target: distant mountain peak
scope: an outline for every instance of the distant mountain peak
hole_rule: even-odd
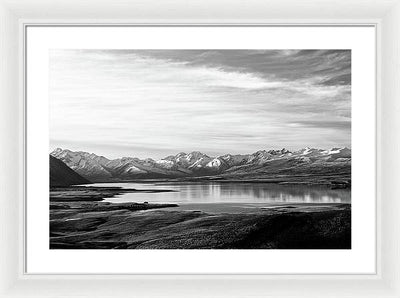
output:
[[[273,155],[281,155],[291,153],[290,151],[284,148],[280,149],[282,150],[270,150],[267,152]]]
[[[53,153],[61,152],[64,150],[62,148],[58,147],[51,152]]]
[[[75,152],[67,149],[56,148],[50,155],[62,161],[73,170],[85,178],[89,179],[93,177],[106,178],[110,178],[112,175],[103,167],[109,160],[103,156],[99,156],[95,154],[82,151]]]
[[[202,155],[204,154],[199,151],[193,151],[189,153],[191,154],[198,155],[198,154]]]

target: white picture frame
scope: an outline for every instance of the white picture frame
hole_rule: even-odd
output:
[[[400,189],[398,183],[400,160],[397,156],[400,140],[397,132],[400,128],[396,115],[399,108],[400,86],[398,82],[400,57],[400,1],[396,0],[382,2],[349,0],[345,1],[268,1],[268,8],[263,1],[256,1],[246,4],[236,1],[229,2],[220,0],[210,3],[193,2],[189,3],[177,0],[161,3],[95,1],[85,2],[60,0],[57,4],[39,0],[27,1],[0,1],[0,96],[1,100],[0,113],[0,155],[3,159],[0,165],[2,212],[0,219],[1,232],[0,253],[0,292],[3,297],[24,297],[39,296],[44,297],[79,296],[84,297],[105,296],[124,297],[130,295],[141,297],[203,297],[328,296],[400,297],[399,211],[400,207],[398,196]],[[228,25],[261,24],[268,25],[375,25],[377,29],[377,169],[377,257],[378,263],[377,274],[369,275],[64,275],[24,275],[23,253],[24,209],[24,138],[23,31],[28,23],[43,24],[134,24],[176,25],[191,24]]]

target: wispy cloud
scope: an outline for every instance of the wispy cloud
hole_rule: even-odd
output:
[[[201,150],[207,153],[245,153],[265,148],[280,147],[296,148],[306,146],[326,147],[332,145],[350,145],[350,127],[343,123],[350,123],[350,51],[314,51],[292,50],[288,51],[206,50],[202,51],[180,50],[52,50],[50,56],[50,134],[52,146],[68,146],[68,141],[74,146],[100,149],[99,153],[112,157],[123,155],[133,155],[158,158],[179,151]]]
[[[322,120],[318,121],[311,121],[303,120],[305,121],[300,121],[291,123],[288,125],[295,127],[308,127],[323,128],[327,128],[343,130],[349,131],[351,127],[351,121],[326,121]]]

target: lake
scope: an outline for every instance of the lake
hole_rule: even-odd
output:
[[[96,187],[113,187],[132,188],[140,190],[151,190],[155,189],[159,190],[166,189],[174,192],[143,193],[127,193],[111,198],[106,198],[105,201],[114,203],[129,202],[172,203],[178,203],[182,209],[204,209],[208,206],[213,205],[214,212],[218,204],[224,210],[240,205],[240,209],[272,205],[286,203],[294,204],[309,203],[317,204],[326,203],[351,203],[351,192],[347,189],[331,189],[325,186],[284,185],[268,183],[236,183],[202,182],[196,183],[190,182],[163,182],[141,183],[128,183],[98,183],[89,185]]]

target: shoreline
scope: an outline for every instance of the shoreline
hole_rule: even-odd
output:
[[[320,186],[327,187],[333,189],[351,189],[351,182],[347,181],[351,179],[334,180],[335,176],[323,177],[324,180],[304,181],[304,176],[293,177],[292,175],[293,180],[285,178],[264,178],[234,179],[227,179],[223,177],[207,176],[202,176],[200,177],[170,178],[135,179],[119,180],[121,179],[101,181],[101,180],[92,182],[91,184],[126,183],[214,183],[212,182],[221,183],[244,183],[261,184],[263,183],[268,184],[291,185],[314,186]],[[321,178],[321,176],[317,176],[315,177]],[[301,179],[301,181],[295,180],[297,179]]]
[[[333,203],[275,203],[271,206],[243,212],[206,212],[199,210],[180,210],[186,204],[158,204],[143,202],[118,203],[104,202],[103,198],[129,192],[142,192],[134,189],[87,187],[54,188],[50,190],[50,249],[307,249],[351,249],[351,204]],[[218,203],[211,203],[214,209],[218,207]],[[241,203],[226,203],[236,205]]]
[[[111,198],[124,193],[150,193],[171,192],[175,192],[174,190],[150,189],[136,190],[138,189],[127,189],[119,187],[101,187],[91,186],[88,184],[90,186],[81,186],[83,185],[64,187],[58,187],[50,188],[50,202],[54,202],[59,201],[59,202],[70,201],[102,201],[106,198]]]

